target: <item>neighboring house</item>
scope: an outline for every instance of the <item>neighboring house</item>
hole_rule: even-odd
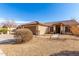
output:
[[[74,20],[66,20],[66,21],[52,22],[44,23],[40,23],[37,21],[26,24],[21,25],[16,28],[28,28],[32,31],[34,35],[38,35],[49,34],[74,34],[75,33],[76,35],[76,32],[79,33],[79,23]]]
[[[7,33],[5,34],[12,34],[13,33],[13,29],[14,30],[18,27],[15,25],[3,25],[2,28],[6,28],[7,29]]]

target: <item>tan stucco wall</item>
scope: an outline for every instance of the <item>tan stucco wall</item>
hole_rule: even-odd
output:
[[[46,33],[48,27],[39,25],[38,26],[39,35],[42,35]]]
[[[47,26],[39,25],[32,25],[30,26],[29,24],[28,26],[24,26],[24,28],[27,28],[31,30],[34,35],[41,35],[45,34],[48,30],[47,31],[48,27]]]

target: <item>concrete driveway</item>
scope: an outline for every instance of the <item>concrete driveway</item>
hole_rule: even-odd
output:
[[[14,37],[14,35],[8,34],[1,34],[0,37],[0,44],[9,44],[13,43],[11,44],[16,43],[16,41]]]

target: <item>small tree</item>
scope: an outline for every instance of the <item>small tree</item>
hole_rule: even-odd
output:
[[[3,28],[13,28],[17,27],[17,26],[14,20],[7,20],[1,23],[1,24]]]

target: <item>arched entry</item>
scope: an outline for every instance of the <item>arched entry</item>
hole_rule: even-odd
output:
[[[60,29],[61,28],[60,25],[56,25],[56,33],[60,34],[59,33],[61,32]]]
[[[53,33],[56,34],[60,34],[64,33],[64,24],[62,23],[58,23],[54,24],[50,27],[53,28]]]

